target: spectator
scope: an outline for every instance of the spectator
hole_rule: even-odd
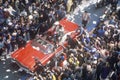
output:
[[[86,10],[82,15],[82,25],[85,29],[90,19],[90,16]]]
[[[102,27],[98,30],[98,36],[100,37],[104,37],[105,31]]]
[[[112,4],[111,9],[112,11],[116,11],[118,2],[118,0],[111,0],[111,6]]]
[[[68,46],[69,44],[71,48],[75,48],[76,44],[74,40],[68,35],[67,36]]]
[[[73,1],[71,0],[67,0],[67,13],[69,13],[73,4]]]
[[[109,79],[109,74],[111,70],[109,65],[106,61],[106,64],[105,62],[102,68],[100,77],[102,80]]]

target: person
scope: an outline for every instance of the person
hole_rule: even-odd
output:
[[[85,29],[86,27],[86,26],[90,19],[90,16],[86,10],[82,15],[82,25]]]
[[[67,13],[69,13],[73,4],[73,1],[72,0],[68,0],[67,3]]]
[[[111,0],[111,9],[112,11],[116,11],[118,2],[118,0]]]
[[[102,68],[104,63],[102,59],[99,59],[97,65],[96,70],[96,74],[97,80],[100,80],[100,75],[102,71]]]
[[[74,40],[72,39],[70,35],[67,35],[67,38],[68,44],[71,48],[75,48],[76,44]]]

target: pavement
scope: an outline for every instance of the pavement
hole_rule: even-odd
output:
[[[91,16],[90,21],[87,26],[87,30],[89,31],[92,30],[96,25],[98,21],[99,23],[99,18],[103,13],[105,9],[105,7],[97,9],[95,9],[95,4],[97,0],[83,0],[81,4],[77,6],[77,7],[73,13],[68,15],[67,16],[68,19],[78,24],[79,25],[81,25],[81,15],[84,10],[87,10],[89,12],[90,16]],[[14,63],[13,63],[9,57],[2,57],[2,59],[0,61],[0,80],[25,80],[26,76],[28,76],[28,74],[27,74],[23,71],[24,72],[20,72],[18,71],[19,67]]]
[[[10,58],[6,59],[7,58],[2,58],[0,62],[0,80],[18,80],[23,76],[24,76],[25,72],[24,75],[23,72],[18,72],[19,67],[14,63],[12,63]]]

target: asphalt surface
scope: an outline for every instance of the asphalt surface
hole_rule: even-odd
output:
[[[27,75],[25,72],[18,72],[19,67],[14,63],[12,62],[10,58],[6,59],[7,58],[2,58],[2,60],[0,62],[0,80],[21,80],[22,78],[23,77]]]

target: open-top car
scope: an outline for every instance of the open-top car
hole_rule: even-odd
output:
[[[64,19],[60,20],[61,21],[55,23],[50,29],[43,34],[41,35],[36,35],[35,39],[34,39],[30,41],[23,47],[17,50],[11,54],[11,58],[24,70],[32,72],[34,72],[36,68],[35,66],[36,64],[36,60],[40,62],[41,65],[45,65],[55,56],[59,56],[62,52],[64,47],[66,47],[68,43],[67,44],[66,38],[67,40],[67,35],[71,36],[71,38],[75,38],[75,37],[78,33],[76,31],[79,27],[78,25],[74,23],[67,20],[67,19]]]

